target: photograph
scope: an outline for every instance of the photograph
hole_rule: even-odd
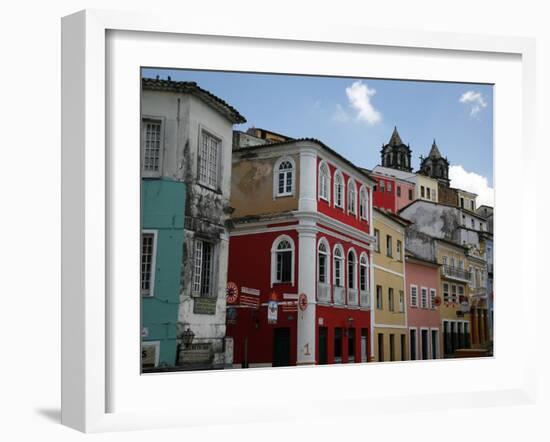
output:
[[[493,357],[494,290],[493,255],[494,186],[493,181],[493,84],[424,81],[141,67],[141,202],[141,299],[141,373],[337,364],[351,364]]]

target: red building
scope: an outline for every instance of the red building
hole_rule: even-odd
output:
[[[231,288],[228,292],[228,308],[226,336],[233,338],[233,366],[270,366],[359,362],[368,360],[371,356],[370,340],[372,280],[371,254],[374,238],[372,234],[372,188],[374,183],[367,174],[321,142],[313,139],[287,140],[279,142],[252,140],[247,136],[247,146],[234,146],[232,176],[231,205],[234,209],[229,244],[228,280]]]

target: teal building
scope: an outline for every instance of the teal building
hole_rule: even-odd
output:
[[[142,179],[141,192],[141,326],[142,348],[142,370],[170,368],[176,366],[177,350],[177,324],[180,299],[181,267],[183,250],[186,188],[186,184],[164,178],[158,179]]]

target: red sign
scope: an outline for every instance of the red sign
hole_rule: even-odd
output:
[[[307,295],[303,293],[302,292],[299,296],[298,300],[298,304],[301,311],[305,311],[307,307],[308,303]]]
[[[239,293],[239,291],[237,285],[233,282],[229,282],[227,283],[226,292],[226,300],[228,304],[232,304],[236,303]]]
[[[435,296],[434,299],[434,304],[436,307],[441,305],[441,297],[439,296]]]

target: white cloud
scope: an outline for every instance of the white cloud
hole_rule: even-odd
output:
[[[336,109],[334,114],[333,115],[333,120],[342,123],[349,122],[350,118],[348,114],[342,107],[340,104],[336,104]]]
[[[466,92],[460,97],[459,102],[471,107],[470,108],[470,116],[475,117],[483,108],[487,107],[487,103],[483,96],[480,92],[476,92],[472,90]]]
[[[478,195],[477,200],[477,206],[485,204],[490,206],[494,206],[494,188],[490,187],[487,178],[474,172],[468,172],[460,165],[455,165],[449,167],[449,177],[451,180],[451,186],[456,188],[475,193]]]
[[[350,106],[357,111],[356,119],[360,121],[364,121],[371,125],[375,125],[381,121],[382,117],[379,111],[375,109],[370,99],[376,94],[376,89],[371,89],[360,81],[355,81],[352,85],[346,88],[346,93]]]

